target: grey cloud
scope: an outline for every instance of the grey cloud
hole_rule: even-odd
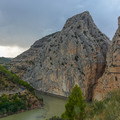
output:
[[[117,27],[117,17],[119,16],[120,10],[119,4],[119,0],[99,0],[101,1],[95,0],[0,0],[0,45],[8,45],[10,46],[15,45],[23,47],[28,47],[33,44],[34,41],[48,34],[61,30],[67,18],[68,18],[74,15],[82,12],[86,10],[90,11],[91,14],[95,22],[102,32],[104,32],[108,37],[112,38],[114,34]]]

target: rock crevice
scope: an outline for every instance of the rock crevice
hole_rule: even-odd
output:
[[[94,93],[93,98],[99,100],[103,99],[106,95],[109,92],[116,89],[120,88],[120,16],[118,19],[118,28],[113,38],[111,47],[110,48],[107,54],[107,63],[105,71],[102,77],[99,79],[97,84],[94,89]]]

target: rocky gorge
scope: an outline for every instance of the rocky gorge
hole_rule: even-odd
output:
[[[107,60],[106,60],[107,62],[104,74],[103,75],[98,81],[95,87],[94,92],[94,97],[92,98],[99,100],[103,99],[106,95],[109,92],[113,90],[119,89],[120,87],[120,16],[118,19],[118,28],[113,38],[112,43],[109,50],[107,54]]]
[[[12,60],[9,70],[13,71],[16,74],[23,80],[28,82],[37,90],[58,95],[65,96],[67,97],[70,93],[75,84],[79,85],[87,101],[88,100],[96,99],[98,100],[103,99],[107,92],[112,90],[115,88],[119,88],[119,80],[120,76],[119,71],[120,71],[119,67],[120,63],[119,53],[120,53],[119,49],[120,41],[120,17],[119,20],[119,27],[111,43],[108,37],[99,30],[95,24],[89,12],[85,10],[85,12],[74,16],[68,19],[65,24],[62,30],[42,38],[34,43],[30,48],[30,49],[21,54]]]

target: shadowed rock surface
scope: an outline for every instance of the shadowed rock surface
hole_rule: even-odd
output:
[[[110,41],[106,35],[101,32],[94,23],[94,22],[90,14],[87,11],[80,14],[76,15],[71,18],[68,19],[65,24],[63,28],[60,32],[55,33],[45,37],[35,42],[31,47],[31,48],[17,57],[12,61],[10,70],[14,71],[14,72],[24,80],[29,82],[35,89],[40,90],[51,93],[64,96],[68,96],[75,84],[78,84],[81,88],[84,95],[87,100],[91,100],[93,95],[93,88],[97,81],[102,75],[104,71],[106,63],[106,54],[110,45]]]
[[[113,38],[111,47],[110,48],[107,55],[107,64],[105,72],[102,77],[98,80],[98,84],[95,86],[94,95],[94,99],[100,100],[104,98],[107,93],[113,90],[120,88],[120,16],[118,19],[118,28]]]

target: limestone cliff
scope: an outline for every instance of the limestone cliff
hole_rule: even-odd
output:
[[[104,71],[106,63],[106,54],[108,50],[110,44],[110,40],[100,31],[94,23],[94,22],[90,14],[87,11],[80,14],[76,15],[71,18],[68,19],[65,24],[63,28],[60,32],[55,33],[45,37],[37,41],[32,45],[30,49],[15,58],[11,64],[11,68],[10,69],[16,73],[18,75],[24,80],[29,82],[35,89],[44,91],[45,92],[66,96],[70,93],[75,84],[79,84],[81,88],[86,99],[89,100],[92,98],[93,90],[94,85],[97,83],[98,77],[99,79],[102,75]]]
[[[120,88],[120,16],[118,19],[118,28],[113,38],[111,47],[110,48],[107,55],[107,65],[105,71],[103,75],[98,81],[97,85],[95,86],[94,93],[94,99],[100,100],[104,98],[107,93],[113,90]]]

